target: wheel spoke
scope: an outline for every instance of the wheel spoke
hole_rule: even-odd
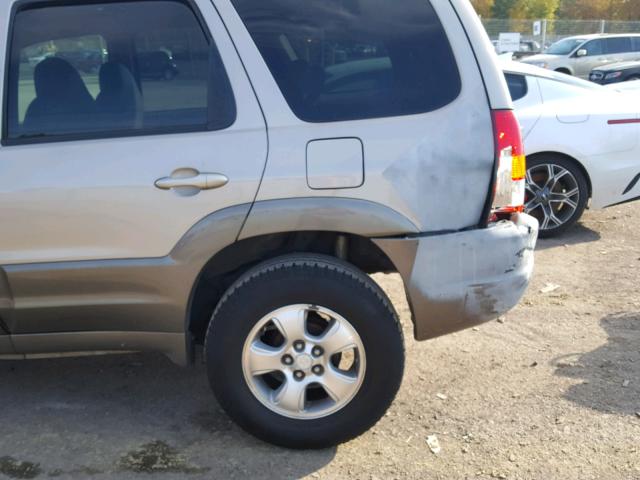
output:
[[[561,170],[553,176],[550,180],[547,185],[548,186],[550,190],[552,190],[557,186],[559,181],[565,176],[569,174],[568,170],[564,169],[565,168],[557,167]]]
[[[280,407],[287,410],[287,411],[299,413],[304,411],[306,391],[307,384],[304,382],[299,382],[288,376],[287,379],[281,387],[274,394],[273,402]]]
[[[573,197],[577,195],[579,195],[579,188],[577,187],[568,192],[563,192],[563,196],[564,195],[568,197]]]
[[[306,326],[307,310],[303,308],[292,308],[282,311],[274,318],[272,320],[282,335],[286,338],[288,342],[293,342],[297,340],[306,338]]]
[[[557,218],[552,208],[548,205],[543,205],[542,209],[544,214],[544,219],[542,223],[541,228],[544,230],[551,228],[554,228],[554,226],[560,226],[563,222]]]
[[[357,382],[357,376],[353,376],[343,373],[337,371],[334,367],[330,366],[325,372],[320,383],[331,398],[336,402],[340,401],[351,394]]]
[[[320,338],[319,342],[323,347],[329,356],[336,354],[355,347],[355,341],[350,331],[339,321],[334,320],[325,334]]]
[[[562,220],[558,219],[554,212],[552,207],[549,205],[547,205],[544,210],[545,210],[545,215],[546,219],[548,219],[547,223],[547,227],[549,227],[552,222],[555,226],[559,226],[563,224]]]
[[[530,169],[526,171],[526,182],[527,186],[532,186],[534,185],[539,188],[539,187],[535,181],[534,181],[532,176],[531,173],[531,169]]]
[[[283,348],[277,348],[269,346],[259,341],[255,341],[251,346],[249,350],[249,369],[252,375],[262,375],[270,372],[282,370],[281,356],[283,352]]]
[[[535,196],[540,191],[540,187],[531,180],[531,181],[527,179],[525,183],[525,189],[531,194]],[[529,173],[527,178],[531,178],[530,177]]]
[[[549,200],[550,203],[554,203],[558,204],[558,203],[562,206],[566,204],[568,205],[574,210],[577,208],[578,204],[574,201],[570,198],[572,197],[562,194],[553,194]]]
[[[534,198],[525,204],[525,209],[526,213],[528,213],[539,207],[540,203],[536,198]]]
[[[543,189],[549,187],[555,176],[554,167],[554,165],[548,164],[545,165],[547,172],[547,179],[543,187],[542,186]]]
[[[540,227],[542,230],[546,230],[550,227],[549,226],[550,219],[545,208],[543,208],[543,215],[544,217]]]

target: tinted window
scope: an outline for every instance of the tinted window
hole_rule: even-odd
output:
[[[435,110],[453,101],[459,94],[461,87],[460,76],[447,37],[430,3],[425,0],[232,0],[292,110],[301,119],[312,122],[324,122],[416,114]]]
[[[587,50],[587,56],[593,56],[602,55],[604,52],[604,44],[603,40],[593,40],[586,43],[582,48]]]
[[[605,40],[606,44],[606,49],[607,53],[611,54],[622,53],[627,53],[632,51],[631,38],[627,37],[621,37],[617,38],[609,38]]]
[[[193,11],[181,1],[158,0],[43,7],[19,11],[15,17],[8,90],[8,128],[6,135],[11,139],[100,133],[119,134],[153,131],[224,128],[233,122],[235,114],[232,92],[221,62]]]
[[[507,73],[505,76],[512,100],[516,101],[526,96],[528,92],[528,88],[527,83],[525,76],[521,75],[511,74]]]
[[[633,51],[637,52],[640,51],[640,37],[633,37],[631,38]]]

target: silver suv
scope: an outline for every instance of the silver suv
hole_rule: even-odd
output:
[[[628,61],[640,60],[640,34],[614,35],[602,35],[598,34],[570,37],[560,40],[549,47],[544,53],[528,57],[522,62],[587,79],[592,70],[603,65]]]
[[[397,314],[386,295],[367,273],[400,272],[411,307],[416,340],[426,340],[496,318],[517,304],[531,277],[538,224],[523,212],[525,166],[520,135],[505,82],[481,24],[467,0],[349,0],[73,0],[7,0],[0,5],[0,33],[10,47],[1,50],[3,106],[0,167],[0,354],[5,358],[126,351],[159,351],[186,366],[202,346],[213,391],[230,416],[254,435],[280,445],[299,448],[323,447],[350,439],[371,427],[385,412],[400,386],[404,365],[403,340]],[[148,75],[144,62],[151,54],[171,59],[171,74]]]

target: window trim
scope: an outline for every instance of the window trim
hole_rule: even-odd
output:
[[[12,6],[10,13],[10,20],[7,32],[8,37],[6,43],[3,81],[2,110],[1,114],[2,122],[2,130],[0,134],[0,145],[6,147],[24,145],[121,138],[191,133],[224,131],[232,127],[237,121],[237,104],[232,82],[219,50],[207,23],[195,0],[21,0],[17,0]],[[221,127],[213,124],[212,118],[213,114],[211,100],[211,72],[209,72],[207,95],[207,123],[199,125],[174,126],[119,130],[111,130],[103,132],[89,132],[18,138],[9,138],[9,100],[11,60],[15,35],[15,22],[17,14],[24,10],[50,7],[124,3],[151,3],[159,1],[166,1],[183,4],[190,9],[205,37],[209,47],[209,70],[213,66],[211,56],[216,52],[222,66],[232,98],[232,113],[231,120],[228,125]]]

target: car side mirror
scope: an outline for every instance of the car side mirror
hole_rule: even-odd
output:
[[[579,57],[583,57],[588,55],[588,51],[585,49],[580,49],[576,52],[576,56]]]

